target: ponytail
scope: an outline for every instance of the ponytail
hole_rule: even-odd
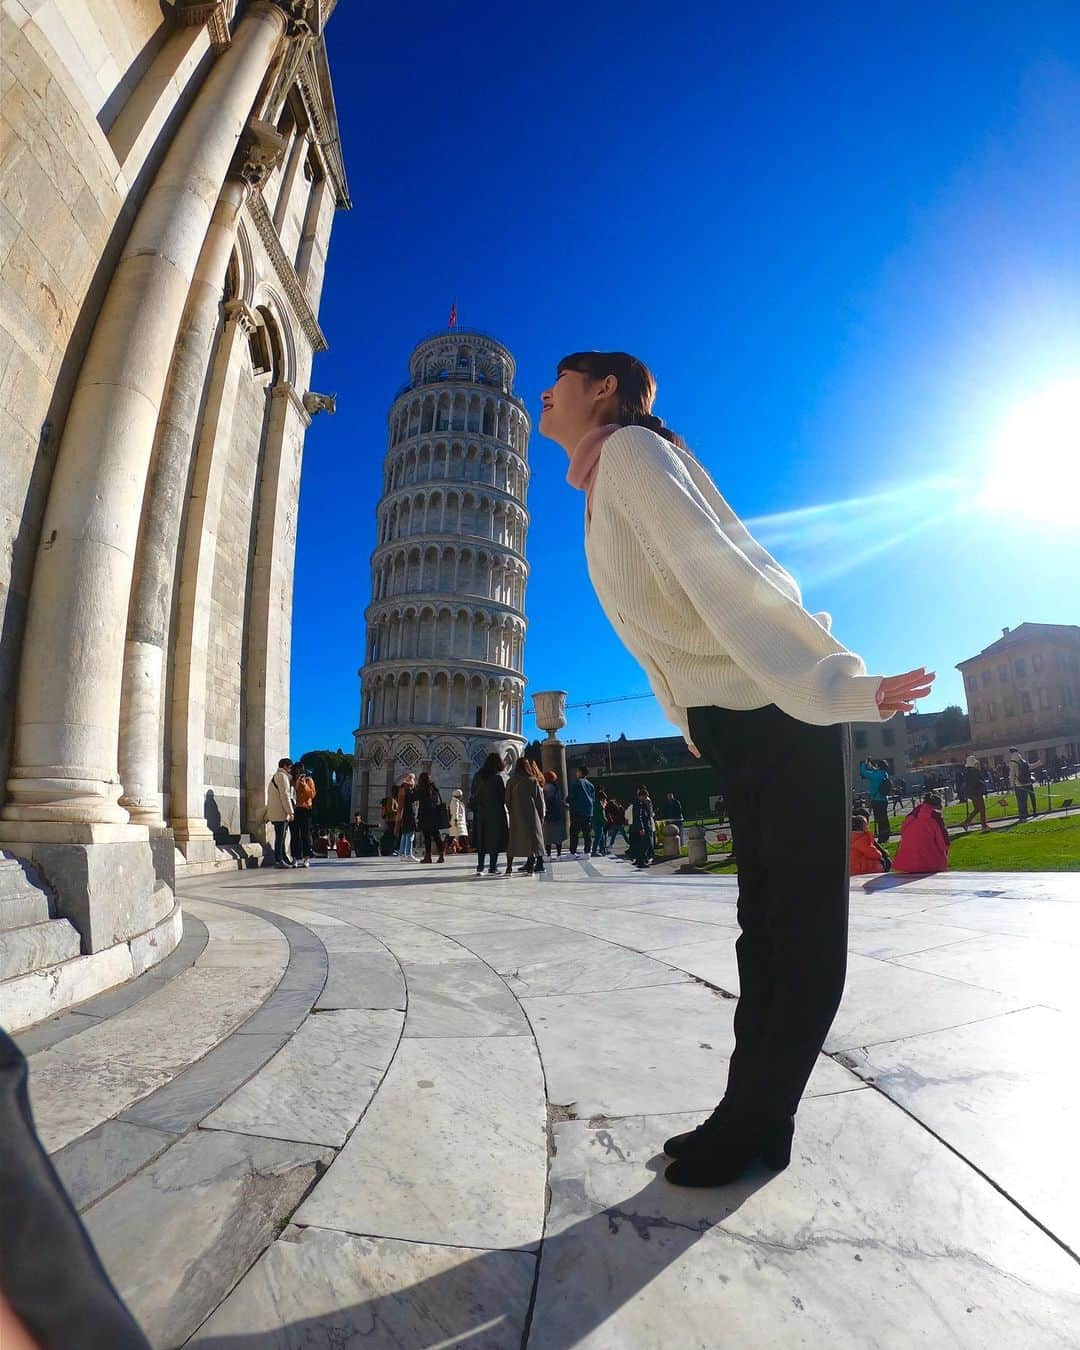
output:
[[[680,448],[686,448],[683,439],[675,432],[666,426],[662,420],[651,413],[637,413],[624,425],[639,425],[651,431]]]
[[[557,371],[573,370],[586,375],[596,382],[612,374],[618,382],[618,407],[613,420],[621,426],[642,426],[682,449],[686,448],[684,441],[651,412],[656,396],[656,381],[649,369],[642,361],[625,352],[593,352],[575,352],[558,363]]]

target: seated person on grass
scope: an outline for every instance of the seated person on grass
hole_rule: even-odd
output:
[[[901,826],[901,841],[893,864],[898,872],[913,873],[931,873],[948,870],[950,840],[941,814],[942,800],[936,793],[928,792],[922,801],[905,819]]]
[[[851,876],[883,873],[891,870],[892,864],[887,851],[878,843],[869,827],[869,820],[867,816],[857,812],[851,819],[850,870]]]

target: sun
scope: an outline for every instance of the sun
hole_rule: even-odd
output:
[[[1053,523],[1076,523],[1080,508],[1080,376],[1046,388],[1018,407],[1007,420],[993,446],[982,491],[978,494],[977,505],[985,509],[1019,515],[1029,520]]]

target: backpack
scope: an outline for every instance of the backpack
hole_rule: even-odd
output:
[[[1017,763],[1017,781],[1022,785],[1031,785],[1033,781],[1033,777],[1029,763],[1023,756],[1018,756]]]

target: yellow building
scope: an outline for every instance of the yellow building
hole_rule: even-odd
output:
[[[971,729],[971,749],[986,764],[1005,761],[1010,747],[1017,746],[1028,759],[1047,763],[1054,759],[1075,765],[1080,758],[1080,625],[1025,623],[1014,629],[1004,628],[1001,637],[978,654],[956,665],[963,676]]]

